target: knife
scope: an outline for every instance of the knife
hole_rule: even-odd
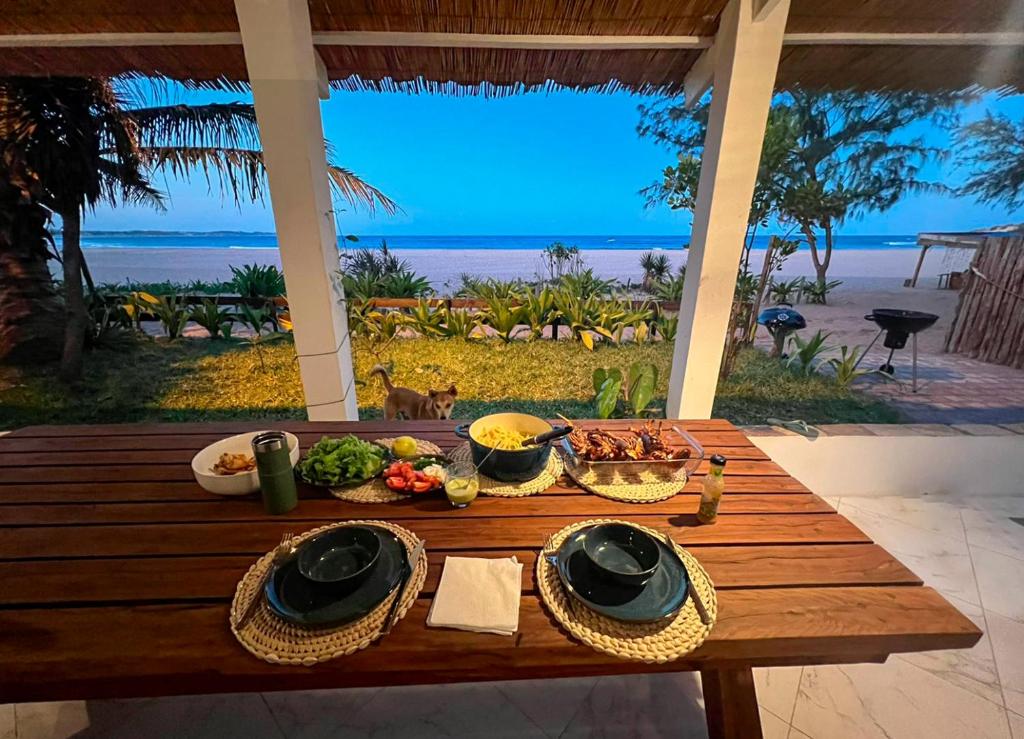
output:
[[[379,635],[379,638],[389,634],[395,622],[400,602],[401,602],[412,575],[425,548],[425,540],[421,540],[414,548],[411,554],[401,581],[398,586],[397,593],[391,605]]]
[[[702,624],[707,625],[711,625],[711,619],[701,598],[695,586],[691,582],[688,587],[689,593]],[[662,536],[664,541],[669,547],[671,552],[675,553],[675,543],[667,533],[663,533]]]

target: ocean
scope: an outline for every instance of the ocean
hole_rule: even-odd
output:
[[[498,250],[539,251],[552,242],[559,241],[568,245],[575,245],[585,252],[600,250],[623,251],[664,250],[677,249],[688,243],[688,235],[664,235],[648,236],[626,235],[513,235],[441,235],[360,236],[357,243],[345,242],[344,247],[374,247],[385,240],[390,248],[403,251],[433,249],[462,250]],[[107,248],[149,248],[172,249],[207,248],[230,249],[275,249],[277,245],[275,233],[220,231],[211,232],[143,231],[84,231],[82,238],[83,247],[92,249]],[[835,246],[836,250],[916,249],[916,234],[905,235],[837,235]],[[768,244],[769,234],[755,238],[755,248],[763,248]]]
[[[361,236],[357,244],[344,243],[346,247],[376,247],[382,240],[418,274],[426,276],[438,292],[450,292],[458,286],[463,273],[507,279],[533,279],[545,273],[541,250],[554,241],[579,246],[584,262],[600,276],[639,282],[643,275],[638,262],[643,250],[663,250],[674,268],[688,260],[688,252],[681,248],[688,240],[687,235],[567,235],[519,236]],[[230,279],[232,266],[248,264],[282,264],[273,232],[214,232],[92,231],[83,233],[86,263],[97,283],[211,280]],[[900,285],[912,273],[917,254],[915,235],[839,235],[829,274],[844,281],[844,289]],[[930,253],[921,276],[930,278],[940,273],[963,268],[963,256],[945,249],[942,255]],[[813,275],[813,268],[806,246],[788,260],[777,276],[784,278]],[[749,266],[759,271],[769,236],[759,236]],[[58,274],[60,266],[54,261],[51,266]]]

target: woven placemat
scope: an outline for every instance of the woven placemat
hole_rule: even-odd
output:
[[[363,649],[376,639],[396,594],[390,595],[365,617],[355,622],[338,627],[315,628],[293,625],[277,617],[264,601],[239,631],[233,624],[253,596],[263,597],[257,590],[274,557],[272,551],[255,562],[237,585],[229,616],[232,633],[249,652],[270,663],[309,666]],[[314,529],[295,538],[295,544],[326,530],[348,525],[372,525],[392,531],[402,542],[409,553],[419,541],[417,536],[403,527],[384,521],[369,520],[332,524]],[[427,571],[427,556],[425,550],[415,564],[409,584],[404,593],[396,615],[396,621],[403,617],[415,601],[424,584]]]
[[[713,584],[704,569],[690,553],[676,544],[675,549],[687,568],[691,588],[696,588],[711,618],[712,625],[703,625],[689,596],[682,610],[674,616],[654,623],[626,623],[600,615],[566,593],[555,567],[543,555],[537,558],[537,581],[542,602],[563,627],[573,636],[596,650],[625,659],[653,663],[662,663],[678,659],[700,646],[708,635],[717,617],[717,600]],[[585,527],[608,522],[626,523],[662,539],[662,535],[655,530],[630,522],[603,520],[579,522],[563,528],[552,536],[545,545],[544,551],[555,550],[567,536]]]
[[[597,495],[621,502],[638,503],[650,503],[668,499],[679,493],[685,485],[687,480],[686,476],[680,481],[666,482],[653,472],[647,471],[640,472],[626,480],[607,477],[591,471],[574,470],[571,465],[566,465],[566,472],[579,486]]]
[[[346,502],[359,503],[381,503],[392,502],[405,499],[409,496],[391,490],[387,487],[382,478],[377,477],[359,486],[343,488],[329,488],[331,495]],[[434,443],[420,439],[415,439],[418,455],[443,455],[443,451]],[[376,443],[391,449],[396,439],[391,437],[374,440]]]
[[[550,454],[546,468],[537,477],[527,481],[516,483],[512,483],[495,480],[482,474],[478,474],[480,494],[496,497],[523,497],[539,493],[554,485],[564,470],[564,465],[560,455],[553,449]],[[454,449],[450,456],[454,462],[462,462],[473,463],[471,450],[467,442]]]

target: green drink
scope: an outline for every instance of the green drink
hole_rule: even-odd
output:
[[[457,508],[465,508],[477,497],[479,489],[479,482],[476,469],[472,464],[456,462],[446,467],[445,489],[447,497],[453,506]]]

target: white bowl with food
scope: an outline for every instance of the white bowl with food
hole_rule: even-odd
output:
[[[229,496],[238,496],[250,494],[259,490],[259,481],[252,449],[252,439],[264,431],[260,430],[236,435],[218,441],[204,448],[193,457],[191,464],[195,479],[202,488],[214,494]],[[293,466],[297,463],[300,457],[299,441],[295,434],[286,433],[290,459]]]

